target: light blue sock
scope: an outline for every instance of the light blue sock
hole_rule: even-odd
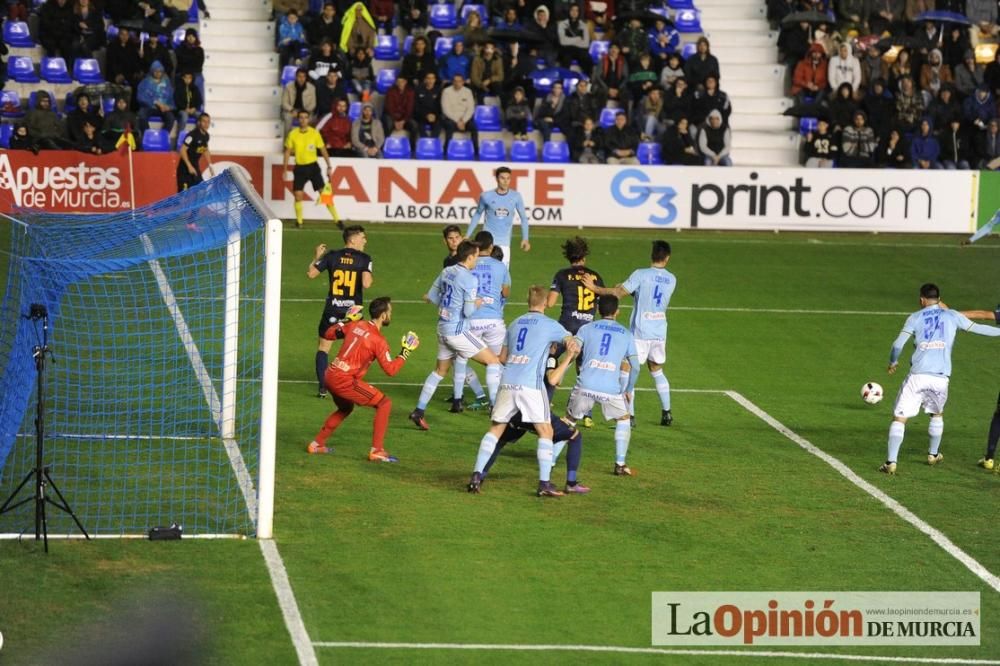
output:
[[[486,398],[486,393],[474,369],[467,367],[465,377],[466,384],[470,387],[477,399]]]
[[[554,448],[553,442],[549,439],[538,438],[537,456],[539,467],[539,480],[545,482],[550,481],[551,471],[554,464],[554,460],[553,456]]]
[[[635,417],[635,392],[634,390],[628,393],[628,408],[630,416]]]
[[[931,417],[928,429],[929,441],[929,454],[934,455],[938,454],[944,427],[943,416]]]
[[[421,410],[425,410],[427,405],[432,398],[438,386],[443,379],[443,377],[432,371],[425,380],[418,399],[417,408]]]
[[[482,437],[474,471],[481,473],[495,450],[498,440],[499,439],[490,432],[488,432]]]
[[[887,461],[892,462],[896,462],[900,448],[904,438],[905,428],[905,424],[898,421],[893,421],[890,426],[888,440]]]
[[[454,362],[454,373],[453,400],[461,400],[463,396],[463,392],[466,379],[468,360],[457,356]]]
[[[496,363],[487,365],[486,370],[486,379],[487,389],[489,396],[490,403],[495,403],[497,393],[499,386],[503,368],[502,364]]]
[[[991,233],[996,225],[1000,223],[1000,211],[998,211],[990,220],[976,231],[968,240],[969,243],[973,243]]]
[[[661,401],[661,406],[664,411],[669,411],[671,408],[670,385],[661,368],[651,374],[654,381],[657,393]]]
[[[620,465],[625,464],[630,438],[631,425],[628,419],[616,421],[615,433],[616,463]]]
[[[562,441],[556,442],[554,443],[553,460],[553,466],[557,464],[559,456],[564,449],[567,443],[567,439]]]

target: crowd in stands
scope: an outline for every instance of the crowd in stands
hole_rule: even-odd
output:
[[[26,109],[3,108],[4,117],[16,120],[10,139],[10,148],[27,150],[74,149],[99,155],[113,150],[126,128],[133,133],[137,148],[142,145],[141,136],[154,122],[169,135],[174,129],[183,130],[190,117],[192,121],[204,105],[202,74],[205,56],[196,29],[190,28],[173,38],[173,32],[187,21],[192,0],[48,0],[34,8],[21,0],[8,0],[5,21],[30,21],[33,26],[32,35],[46,57],[62,57],[71,73],[75,60],[95,58],[101,63],[104,83],[81,86],[68,96],[61,112],[43,80],[33,92],[33,103]],[[0,68],[0,91],[7,82],[5,69]],[[6,54],[8,49],[0,40],[0,54]],[[204,0],[196,0],[205,16]]]
[[[778,40],[782,58],[792,70],[790,92],[803,119],[805,164],[810,167],[876,167],[910,169],[1000,169],[1000,138],[998,134],[1000,89],[1000,31],[997,0],[768,0],[768,16],[776,24],[794,12],[810,9],[829,14],[829,22],[816,24],[786,19]],[[921,18],[928,11],[938,12],[932,21]]]
[[[562,133],[574,162],[638,164],[641,144],[654,145],[667,164],[730,165],[729,97],[719,88],[720,70],[707,38],[701,37],[685,59],[680,36],[670,19],[678,11],[659,0],[557,1],[494,0],[456,11],[465,19],[455,30],[436,30],[428,20],[428,2],[308,2],[304,0],[275,0],[277,49],[283,65],[298,67],[293,79],[283,86],[281,110],[287,132],[301,109],[309,112],[332,154],[381,157],[389,136],[403,135],[413,155],[421,137],[443,138],[444,154],[457,133],[472,141],[473,158],[478,155],[480,132],[506,130],[513,141],[524,141],[536,131],[544,143]],[[380,85],[373,67],[381,35],[395,35],[404,47],[400,58],[384,64],[395,70],[394,81]],[[499,107],[501,127],[479,128],[477,110],[484,105]]]

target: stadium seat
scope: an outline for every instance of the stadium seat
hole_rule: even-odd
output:
[[[691,9],[695,8],[694,4],[692,0],[667,0],[667,3],[670,8],[677,10],[687,9]]]
[[[595,62],[599,61],[602,56],[607,53],[610,43],[609,41],[595,40],[591,42],[589,49],[589,55]]]
[[[685,60],[695,55],[697,51],[697,44],[693,42],[683,44],[681,51],[682,58]]]
[[[179,149],[189,132],[186,128],[181,128],[178,132],[176,141],[176,145]]]
[[[416,147],[416,158],[419,160],[439,160],[443,159],[443,154],[442,145],[440,139],[436,137],[422,137],[417,140]]]
[[[453,138],[449,143],[447,149],[447,160],[463,160],[470,161],[475,159],[475,148],[471,139],[467,138]]]
[[[0,148],[9,149],[10,139],[13,132],[13,126],[9,124],[0,124]]]
[[[817,130],[818,120],[816,117],[801,117],[799,124],[799,133],[804,136],[809,133]]]
[[[583,73],[570,70],[564,70],[569,75],[563,78],[564,93],[568,96],[574,93],[577,85],[580,80],[585,80],[589,81],[589,76]]]
[[[601,110],[599,120],[599,125],[603,128],[614,126],[615,117],[617,114],[625,112],[622,109],[606,107]]]
[[[475,110],[474,117],[474,121],[479,131],[502,131],[502,125],[500,107],[493,105],[478,105]]]
[[[456,36],[443,36],[438,38],[434,45],[434,53],[436,58],[440,58],[451,52],[454,41],[462,41],[462,35],[458,35]]]
[[[570,155],[569,144],[565,141],[548,141],[543,144],[542,151],[542,161],[549,163],[568,163],[570,160]]]
[[[106,36],[109,43],[114,40],[117,36],[119,31],[118,27],[112,23],[106,26]]]
[[[404,135],[391,135],[386,138],[383,147],[383,156],[387,159],[410,159],[411,155],[411,150],[409,137]]]
[[[3,31],[3,40],[8,46],[16,48],[32,48],[36,45],[30,34],[29,25],[25,22],[8,20],[4,22]]]
[[[385,68],[380,70],[376,76],[376,90],[383,95],[386,94],[393,85],[397,76],[397,69],[393,68]]]
[[[499,139],[489,139],[485,140],[481,140],[479,146],[479,157],[480,161],[503,161],[505,158],[505,146],[503,140]]]
[[[24,110],[21,106],[20,96],[14,90],[4,90],[0,92],[0,117],[7,119],[15,119],[24,117]]]
[[[661,16],[665,19],[669,21],[669,11],[667,7],[663,6],[652,6],[648,8],[651,13]]]
[[[636,156],[640,164],[653,165],[659,165],[663,163],[662,158],[662,149],[660,144],[655,142],[641,142],[638,147]]]
[[[71,77],[64,59],[60,57],[43,57],[41,61],[41,78],[46,82],[59,84],[72,83],[72,77]]]
[[[180,44],[184,41],[186,34],[186,29],[182,27],[177,29],[172,33],[171,40],[172,45],[175,50]]]
[[[188,12],[187,22],[197,24],[199,21],[199,12],[197,2],[192,2],[190,8]]]
[[[407,35],[403,42],[402,49],[402,53],[404,56],[409,54],[411,50],[414,39],[414,35]]]
[[[97,60],[93,58],[79,58],[74,62],[73,71],[73,78],[78,82],[85,84],[100,84],[106,82],[101,72],[99,64]]]
[[[282,88],[295,79],[295,75],[297,70],[297,67],[293,65],[286,65],[282,71],[281,78],[281,86]]]
[[[76,97],[72,91],[66,93],[64,100],[63,109],[63,113],[69,114],[77,108]]]
[[[351,102],[348,111],[348,117],[353,123],[361,114],[362,103],[359,101]]]
[[[428,9],[429,13],[429,21],[432,27],[439,30],[448,29],[454,29],[458,27],[458,18],[455,5],[447,3],[437,3],[429,5]]]
[[[169,133],[162,129],[148,129],[142,135],[142,150],[152,152],[170,152]]]
[[[529,76],[532,79],[534,87],[536,93],[544,95],[551,91],[552,85],[555,81],[560,81],[562,78],[562,71],[558,68],[547,68],[532,72]]]
[[[374,58],[378,60],[389,61],[394,61],[399,60],[401,56],[398,38],[393,34],[387,35],[377,35],[374,50]]]
[[[103,96],[102,99],[102,105],[105,115],[112,113],[115,109],[115,98],[112,96]]]
[[[21,83],[38,83],[40,79],[34,68],[34,64],[31,58],[27,56],[11,56],[8,61],[8,76],[16,82]]]
[[[479,14],[481,21],[484,26],[488,24],[488,19],[489,17],[485,5],[464,3],[461,10],[461,19],[463,24],[465,23],[469,14],[475,12]]]
[[[537,162],[537,148],[535,142],[530,140],[517,140],[512,142],[511,147],[510,158],[512,162]]]
[[[698,33],[702,32],[702,27],[700,23],[700,19],[699,12],[694,9],[685,9],[677,12],[675,19],[675,29],[680,33]]]

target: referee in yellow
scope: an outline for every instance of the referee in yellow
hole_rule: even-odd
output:
[[[310,125],[310,114],[304,110],[297,113],[298,127],[290,131],[285,141],[285,145],[282,174],[286,174],[289,158],[294,149],[295,163],[293,171],[293,191],[295,199],[294,205],[297,227],[303,227],[303,213],[302,202],[305,197],[304,190],[305,183],[311,183],[318,196],[323,191],[325,184],[323,176],[318,164],[317,151],[323,156],[329,174],[331,170],[330,159],[322,137],[318,131]],[[338,228],[344,228],[332,200],[326,206]]]

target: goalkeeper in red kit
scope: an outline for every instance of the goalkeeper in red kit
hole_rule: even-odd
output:
[[[399,460],[384,450],[384,438],[388,425],[392,401],[378,389],[365,382],[363,378],[373,361],[377,361],[387,375],[394,376],[399,372],[411,352],[420,345],[416,333],[409,332],[403,337],[399,354],[394,359],[381,330],[391,323],[392,308],[390,297],[378,297],[369,304],[369,320],[344,321],[328,328],[324,335],[327,339],[342,338],[343,342],[337,355],[329,364],[324,377],[324,382],[338,409],[330,415],[307,449],[308,453],[327,453],[333,450],[326,446],[326,441],[358,405],[374,407],[375,411],[372,445],[368,457],[370,461],[395,463]],[[346,319],[360,318],[361,306],[356,306],[348,312]]]

